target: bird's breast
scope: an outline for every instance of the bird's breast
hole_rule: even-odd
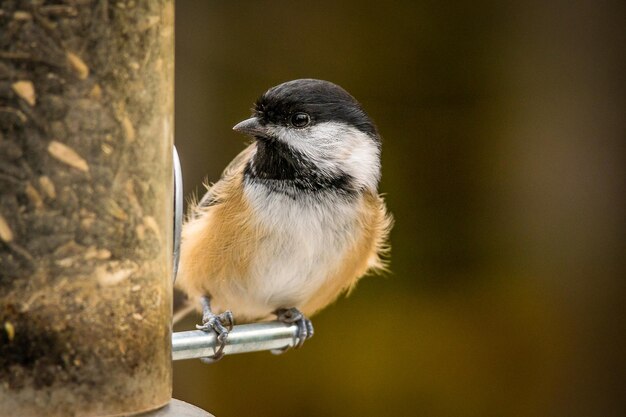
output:
[[[333,195],[309,195],[294,199],[287,195],[269,191],[262,186],[247,186],[244,193],[255,222],[259,222],[259,229],[264,231],[259,237],[259,241],[250,265],[247,287],[249,294],[253,295],[255,301],[275,308],[301,306],[313,296],[340,267],[344,258],[359,234],[358,203]]]

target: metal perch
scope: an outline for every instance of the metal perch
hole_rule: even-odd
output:
[[[290,325],[276,321],[234,326],[228,337],[224,351],[226,355],[233,354],[285,348],[294,346],[297,342],[298,326],[294,324]],[[197,330],[172,333],[172,354],[173,360],[180,360],[213,356],[216,346],[216,333]]]

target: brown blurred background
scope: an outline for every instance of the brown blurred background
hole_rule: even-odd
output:
[[[350,298],[340,300],[313,319],[317,335],[300,350],[277,356],[266,353],[233,356],[209,367],[195,360],[175,363],[174,397],[196,404],[220,417],[260,416],[626,416],[625,315],[625,118],[624,11],[620,1],[457,1],[234,1],[178,0],[176,12],[176,143],[182,159],[187,194],[199,188],[204,177],[215,182],[228,162],[243,148],[245,139],[230,130],[235,123],[247,117],[254,99],[273,84],[309,76],[339,83],[358,98],[377,123],[384,138],[382,190],[397,221],[392,234],[392,275],[364,279]],[[190,318],[175,330],[190,329],[198,318]]]

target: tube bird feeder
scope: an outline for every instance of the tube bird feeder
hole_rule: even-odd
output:
[[[130,415],[155,409],[169,402],[171,395],[172,186],[173,76],[173,0],[104,1],[100,0],[70,0],[58,2],[20,0],[0,3],[0,416]]]

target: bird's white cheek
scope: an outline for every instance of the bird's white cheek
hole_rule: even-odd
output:
[[[332,162],[337,169],[348,174],[354,178],[358,184],[372,190],[376,189],[380,176],[380,151],[375,141],[365,133],[357,129],[341,124],[328,123],[321,132],[325,135],[333,135],[332,137],[338,139],[328,147],[327,160]]]
[[[346,153],[342,161],[346,172],[356,179],[356,181],[371,190],[376,190],[380,176],[380,162],[379,149],[370,138],[361,138],[354,142],[352,149]]]
[[[332,122],[324,122],[305,129],[292,129],[284,127],[275,128],[274,133],[278,138],[318,166],[321,170],[330,173],[346,173],[355,179],[358,184],[372,190],[376,189],[380,176],[380,151],[374,140],[365,133],[344,123]]]

